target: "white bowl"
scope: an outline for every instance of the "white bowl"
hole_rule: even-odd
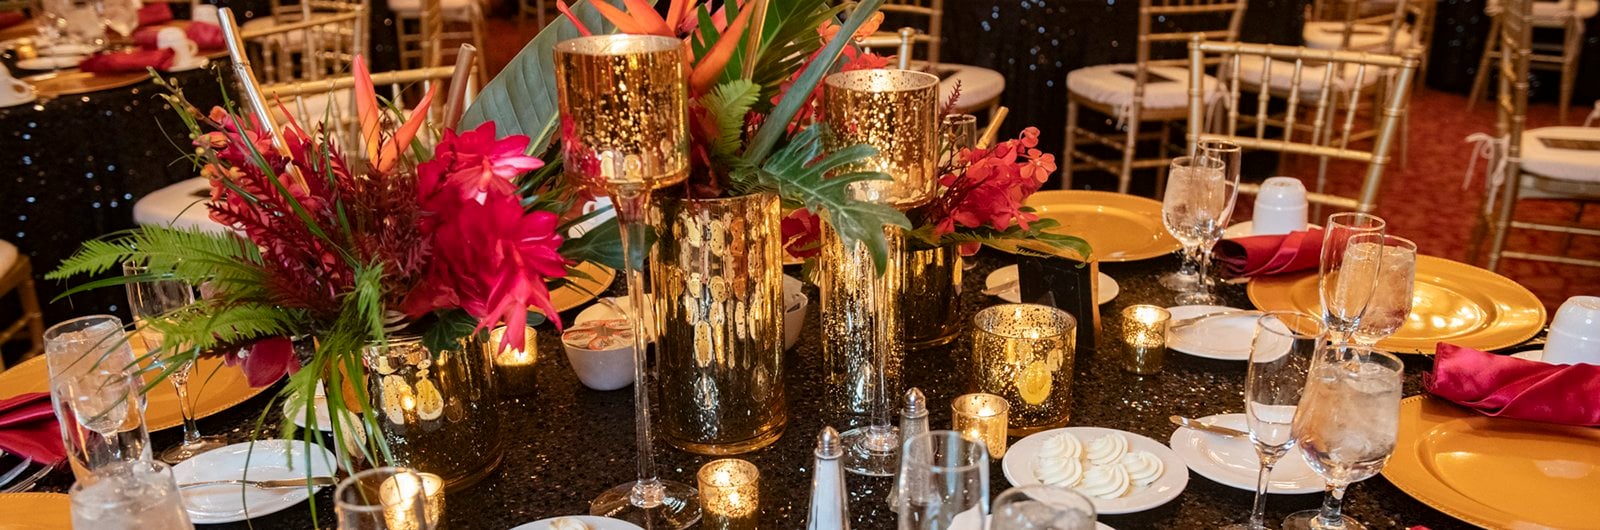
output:
[[[785,309],[784,324],[784,349],[788,350],[794,346],[798,340],[805,321],[809,300],[802,289],[803,283],[798,279],[785,275],[783,281],[783,305]]]
[[[628,386],[634,382],[634,350],[632,346],[624,346],[612,349],[596,350],[573,345],[563,338],[562,342],[568,360],[581,383],[588,388],[601,391],[617,390]]]

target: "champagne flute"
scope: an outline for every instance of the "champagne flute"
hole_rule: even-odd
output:
[[[952,528],[957,517],[983,519],[988,504],[989,470],[988,448],[982,442],[951,430],[937,430],[916,435],[907,439],[902,447],[897,483],[900,494],[895,500],[899,530],[943,530]]]
[[[1090,499],[1074,490],[1037,484],[1008,489],[997,497],[993,504],[989,530],[1094,530],[1096,526],[1096,512]]]
[[[1242,148],[1237,144],[1223,140],[1210,139],[1200,141],[1197,145],[1196,155],[1222,160],[1224,181],[1231,182],[1236,191],[1239,180],[1242,155]],[[1186,246],[1182,252],[1182,262],[1179,270],[1160,277],[1160,284],[1168,290],[1183,293],[1193,292],[1199,284],[1200,275],[1197,269],[1200,258],[1200,246],[1190,247]],[[1227,222],[1231,217],[1234,201],[1230,199],[1227,206],[1228,213],[1223,216],[1223,225],[1225,230]]]
[[[1196,284],[1193,291],[1180,294],[1175,300],[1181,305],[1199,305],[1215,303],[1216,299],[1210,292],[1206,276],[1211,247],[1220,239],[1231,211],[1233,199],[1237,192],[1237,182],[1227,181],[1224,163],[1218,159],[1205,156],[1186,156],[1175,158],[1171,163],[1167,186],[1163,200],[1163,222],[1169,232],[1184,245],[1187,252],[1197,252],[1199,256]]]
[[[1318,287],[1323,316],[1328,326],[1331,340],[1336,343],[1347,342],[1355,329],[1373,294],[1381,254],[1362,255],[1353,260],[1347,260],[1345,254],[1352,237],[1362,234],[1384,234],[1386,222],[1381,218],[1370,214],[1354,212],[1332,214],[1325,225],[1323,246],[1320,255]]]
[[[647,236],[650,192],[685,180],[688,172],[687,89],[683,40],[666,37],[619,34],[577,38],[559,43],[555,49],[564,167],[568,176],[605,193],[616,208],[621,229],[625,271],[631,308],[647,307],[643,264],[649,251]],[[678,529],[693,525],[701,516],[696,488],[679,482],[660,480],[653,460],[646,346],[648,342],[644,310],[627,312],[634,336],[636,436],[638,458],[637,479],[607,490],[590,502],[591,513],[626,520],[647,528]]]
[[[141,0],[98,0],[97,5],[103,25],[121,37],[123,41],[127,40],[138,26],[139,20],[139,11],[142,6]]]
[[[1323,508],[1293,513],[1283,523],[1285,529],[1359,530],[1366,527],[1341,513],[1342,499],[1349,484],[1369,478],[1381,470],[1396,446],[1402,385],[1403,363],[1394,355],[1365,346],[1349,344],[1337,344],[1323,350],[1313,362],[1291,429],[1295,441],[1311,468],[1328,482]]]
[[[1354,333],[1354,342],[1371,347],[1396,332],[1406,321],[1412,308],[1415,283],[1416,259],[1416,246],[1414,242],[1397,236],[1368,234],[1353,237],[1350,244],[1355,246],[1358,242],[1368,247],[1381,247],[1382,251],[1376,279],[1376,287]],[[1357,253],[1356,249],[1350,249],[1351,254]]]
[[[150,326],[151,321],[165,318],[168,314],[194,304],[194,289],[186,282],[151,278],[147,267],[131,262],[124,262],[123,267],[124,275],[132,280],[125,284],[135,328],[145,344],[147,353],[162,366],[182,363],[170,369],[167,379],[173,386],[179,398],[179,408],[183,421],[183,439],[180,444],[161,453],[160,460],[170,464],[176,464],[203,452],[226,446],[225,438],[214,436],[209,437],[201,435],[194,417],[193,405],[188,392],[188,385],[194,364],[193,359],[175,359],[179,345],[166,344],[162,332]]]
[[[1261,530],[1266,528],[1264,522],[1265,502],[1273,467],[1294,445],[1291,426],[1312,361],[1324,344],[1327,329],[1320,318],[1310,314],[1291,311],[1270,311],[1258,318],[1250,354],[1244,394],[1248,431],[1260,463],[1252,512],[1247,523],[1228,526],[1228,530]]]

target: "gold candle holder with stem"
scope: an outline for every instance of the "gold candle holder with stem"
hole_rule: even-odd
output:
[[[1009,403],[1002,397],[994,394],[982,393],[972,393],[959,396],[952,402],[952,430],[960,432],[971,439],[982,441],[986,446],[991,458],[998,459],[1004,457],[1007,447]]]
[[[1123,362],[1123,369],[1134,374],[1147,375],[1158,373],[1162,367],[1167,347],[1168,329],[1171,315],[1169,311],[1161,307],[1141,304],[1128,307],[1122,313],[1123,338],[1126,346]]]
[[[517,396],[530,394],[535,390],[537,353],[536,342],[537,335],[536,329],[530,326],[526,328],[525,334],[526,340],[521,350],[504,345],[503,338],[507,328],[503,325],[490,330],[487,347],[491,348],[489,353],[493,362],[496,378],[502,394],[508,396]]]
[[[879,275],[865,246],[859,242],[849,247],[829,229],[825,229],[821,277],[825,364],[829,364],[832,392],[846,412],[868,411],[867,424],[847,431],[841,436],[845,447],[844,468],[850,472],[872,476],[891,476],[897,472],[900,438],[890,421],[889,400],[900,391],[899,366],[905,350],[904,326],[900,316],[900,274],[892,257],[902,255],[906,237],[898,227],[885,226],[891,259],[885,272]],[[877,149],[877,154],[841,171],[874,171],[888,174],[892,179],[852,183],[850,190],[855,199],[907,210],[928,202],[935,192],[939,121],[937,116],[938,78],[929,74],[905,70],[866,70],[831,74],[825,81],[824,114],[830,133],[827,148],[831,151],[864,143]]]
[[[711,461],[700,468],[697,476],[704,519],[701,527],[716,530],[755,530],[759,528],[759,470],[753,463],[743,460],[730,458]]]
[[[561,126],[563,161],[566,174],[607,195],[615,207],[621,229],[626,278],[631,306],[639,309],[648,303],[643,266],[649,251],[646,245],[651,191],[684,181],[689,169],[688,101],[684,41],[668,37],[631,35],[603,35],[562,41],[554,49]],[[701,518],[694,486],[658,479],[652,452],[649,392],[647,388],[647,334],[634,332],[635,382],[634,389],[638,462],[637,480],[609,489],[591,502],[591,513],[622,519],[647,528],[684,529]],[[628,316],[633,330],[647,329],[642,311],[634,311]]]

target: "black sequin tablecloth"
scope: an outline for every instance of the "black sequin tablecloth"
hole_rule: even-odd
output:
[[[551,329],[540,329],[537,391],[534,395],[503,401],[504,460],[497,471],[475,486],[448,494],[446,519],[449,529],[504,529],[547,517],[587,513],[588,500],[608,487],[633,479],[634,461],[632,391],[596,392],[579,385]],[[1195,417],[1241,410],[1244,364],[1195,358],[1171,351],[1160,374],[1142,377],[1123,372],[1114,361],[1121,343],[1113,338],[1104,341],[1103,351],[1078,351],[1071,425],[1117,428],[1166,442],[1175,428],[1166,419],[1174,413]],[[783,437],[772,446],[741,457],[761,467],[762,529],[803,529],[809,501],[813,444],[823,425],[844,426],[845,419],[824,408],[817,303],[813,304],[801,342],[786,354],[789,423]],[[1123,530],[1164,528],[1203,529],[1243,521],[1250,510],[1252,492],[1226,487],[1191,472],[1186,490],[1172,502],[1141,513],[1101,516],[1101,521]],[[1434,530],[1470,527],[1412,499],[1380,476],[1351,486],[1345,512],[1379,530],[1422,525]],[[948,428],[950,400],[965,391],[965,339],[948,346],[907,355],[907,384],[921,388],[929,398],[932,428]],[[1176,259],[1165,258],[1133,263],[1102,265],[1102,271],[1119,281],[1121,294],[1101,309],[1107,338],[1117,336],[1120,309],[1136,303],[1170,304],[1172,295],[1157,284],[1157,276],[1176,267]],[[891,479],[847,475],[854,529],[863,530],[893,529],[896,517],[885,501]],[[266,401],[264,396],[200,422],[202,430],[244,440]],[[985,275],[1009,259],[987,251],[964,279],[963,318],[998,300],[979,294]],[[657,442],[656,455],[662,477],[693,484],[695,470],[713,458],[688,454]],[[253,520],[254,528],[312,529],[306,503]],[[1268,501],[1268,521],[1276,521],[1293,511],[1317,508],[1322,494],[1272,495]],[[1406,395],[1419,394],[1419,375],[1430,361],[1407,356]],[[317,519],[324,529],[334,524],[330,491],[325,490],[317,496]],[[996,462],[991,463],[991,499],[1009,487]],[[1231,306],[1249,307],[1241,286],[1226,286],[1222,291]],[[152,436],[158,450],[179,441],[177,431],[163,431]],[[61,473],[46,488],[63,491],[72,477]],[[246,529],[243,523],[225,526]]]

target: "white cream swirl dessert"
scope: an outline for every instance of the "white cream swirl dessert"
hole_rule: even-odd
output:
[[[549,530],[592,530],[588,524],[580,520],[573,518],[563,517],[550,521]]]
[[[1057,458],[1041,458],[1035,469],[1035,476],[1041,483],[1050,486],[1071,488],[1077,486],[1083,477],[1084,469],[1079,459],[1075,457],[1061,457]]]
[[[1085,446],[1085,458],[1092,464],[1098,466],[1105,466],[1119,461],[1128,451],[1128,441],[1123,435],[1113,433],[1092,441]]]
[[[1132,484],[1140,487],[1147,486],[1159,478],[1164,471],[1164,462],[1154,454],[1143,451],[1137,451],[1125,455],[1120,459],[1119,464],[1127,473]]]
[[[1064,432],[1045,441],[1040,450],[1039,455],[1040,460],[1050,458],[1068,458],[1076,460],[1082,457],[1083,446],[1076,436]]]
[[[1086,470],[1078,487],[1074,488],[1081,493],[1093,497],[1103,499],[1116,499],[1128,493],[1132,488],[1132,483],[1126,470],[1120,465],[1107,465],[1103,466],[1093,466]]]

